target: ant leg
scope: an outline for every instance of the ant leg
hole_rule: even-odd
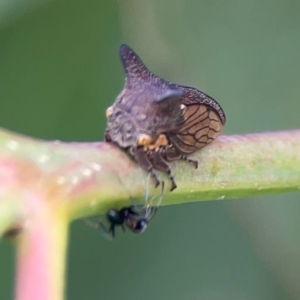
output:
[[[173,191],[177,186],[174,179],[172,172],[168,164],[164,159],[161,153],[157,151],[154,151],[152,155],[153,155],[153,166],[158,169],[168,174],[169,178],[171,182],[171,187],[170,191]]]
[[[145,197],[145,202],[147,202],[149,198],[149,194],[150,188],[149,189],[150,177],[151,177],[150,174],[148,174],[146,182]]]
[[[131,206],[133,207],[128,208],[129,215],[139,216],[140,215],[136,210],[135,212],[134,208],[141,208],[145,206],[141,205],[136,205],[138,204]]]
[[[160,205],[163,197],[164,187],[164,181],[162,181],[162,189],[161,194],[155,206],[151,206],[150,210],[151,209],[149,216],[148,217],[149,221],[150,220],[154,217],[157,212],[158,208]]]
[[[111,233],[111,225],[109,229],[106,228],[104,224],[103,224],[101,220],[100,219],[97,223],[90,221],[92,220],[86,219],[85,218],[85,223],[89,226],[95,229],[100,232],[101,235],[108,240],[112,240],[114,238],[114,234]]]
[[[164,187],[164,181],[162,181],[162,187],[160,197],[159,195],[158,201],[154,204],[152,204],[153,201],[151,201],[151,207],[150,206],[151,211],[149,215],[152,219],[155,214],[157,210],[161,203],[163,197]]]
[[[149,222],[155,215],[158,209],[158,206],[154,206],[156,207],[151,207],[151,211],[149,216],[148,217]]]
[[[109,230],[110,235],[111,233],[112,238],[116,237],[115,236],[115,225],[113,224],[111,224]]]
[[[146,170],[150,175],[154,181],[156,188],[160,183],[160,182],[157,177],[157,176],[153,170],[153,166],[148,157],[146,152],[145,152],[143,148],[135,148],[134,151],[130,151],[132,152],[136,160],[144,170]]]

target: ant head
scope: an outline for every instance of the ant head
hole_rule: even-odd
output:
[[[140,218],[136,220],[135,226],[130,228],[132,231],[133,232],[137,234],[141,233],[145,231],[148,225],[148,219],[146,218]]]

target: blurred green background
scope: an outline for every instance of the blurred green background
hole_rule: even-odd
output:
[[[123,85],[124,75],[118,56],[118,47],[122,42],[132,46],[152,71],[170,81],[197,87],[217,99],[224,109],[228,119],[224,132],[228,134],[299,128],[300,60],[300,2],[296,0],[230,0],[226,1],[206,0],[118,0],[53,1],[31,0],[0,0],[0,89],[1,93],[0,126],[38,138],[71,141],[87,141],[102,140],[105,123],[105,109],[113,102]],[[250,199],[206,202],[160,208],[148,231],[139,236],[118,232],[115,241],[111,243],[103,239],[81,221],[74,222],[71,227],[67,274],[67,299],[123,299],[138,300],[142,299],[267,300],[300,299],[300,257],[299,220],[300,206],[299,193]],[[2,241],[0,245],[0,299],[11,299],[13,294],[14,262],[14,249],[10,243]]]

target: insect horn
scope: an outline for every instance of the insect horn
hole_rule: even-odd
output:
[[[156,96],[156,98],[154,100],[155,102],[160,103],[167,101],[167,102],[171,101],[170,102],[177,100],[180,100],[181,96],[182,98],[183,92],[181,90],[167,89],[169,90],[162,91],[162,93]]]
[[[126,82],[130,81],[130,79],[138,81],[140,84],[140,86],[146,86],[147,90],[151,92],[154,97],[153,100],[156,102],[161,102],[169,100],[178,100],[184,93],[183,89],[177,88],[174,84],[173,86],[166,81],[160,78],[149,71],[142,61],[134,51],[128,46],[128,45],[124,44],[120,46],[119,52],[120,56],[126,75]]]
[[[138,56],[128,45],[124,44],[122,44],[119,49],[119,52],[120,56],[125,72],[127,76],[125,77],[139,77],[141,80],[142,78],[146,79],[149,77],[150,73],[149,71]]]

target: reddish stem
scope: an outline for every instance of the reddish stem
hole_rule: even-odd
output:
[[[67,241],[67,218],[63,217],[56,212],[50,211],[44,208],[31,219],[29,223],[25,225],[24,232],[18,237],[17,258],[16,295],[15,299],[20,300],[63,300],[64,279],[65,253]]]

